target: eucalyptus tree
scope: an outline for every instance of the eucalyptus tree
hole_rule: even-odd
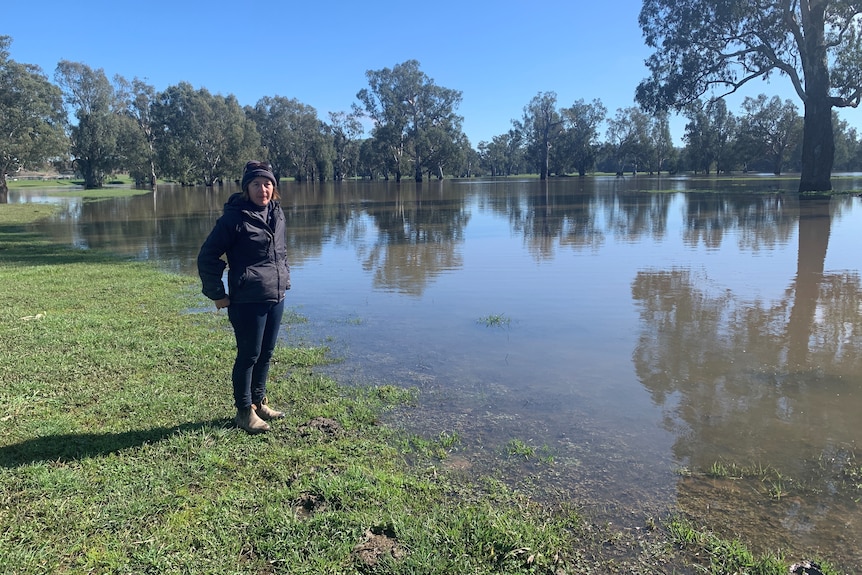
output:
[[[835,149],[831,109],[858,106],[862,95],[862,4],[849,0],[724,0],[645,0],[638,19],[647,45],[656,50],[646,61],[652,75],[639,84],[636,91],[637,102],[650,109],[683,108],[706,94],[721,98],[757,78],[767,80],[774,74],[787,77],[804,106],[804,133],[802,141],[800,191],[830,191]]]
[[[627,166],[631,167],[633,173],[637,172],[639,165],[645,163],[650,154],[649,127],[649,117],[641,110],[635,107],[629,107],[622,109],[618,109],[614,117],[607,121],[606,144],[614,161],[617,175],[623,175]]]
[[[652,131],[654,122],[654,118],[649,115],[637,106],[623,109],[628,121],[631,125],[634,137],[631,152],[631,158],[634,163],[633,168],[635,172],[649,169],[650,161],[654,154],[654,150],[655,144],[652,138]]]
[[[711,105],[708,110],[712,132],[712,150],[716,173],[725,173],[734,168],[738,154],[739,122],[735,115],[728,110],[725,100],[718,100]]]
[[[139,183],[147,180],[150,186],[155,187],[157,179],[156,158],[156,138],[157,132],[152,116],[152,106],[156,96],[156,91],[154,87],[137,78],[133,79],[131,83],[121,78],[117,79],[119,97],[123,103],[125,115],[133,121],[137,129],[137,134],[128,134],[126,138],[129,142],[124,148],[129,159],[128,167],[130,175]]]
[[[490,176],[495,177],[503,174],[504,156],[505,145],[500,142],[502,136],[493,136],[491,143],[483,140],[478,143],[477,148],[481,166]]]
[[[669,164],[676,152],[673,142],[670,130],[669,116],[667,112],[659,112],[650,119],[649,134],[649,138],[652,144],[650,149],[651,153],[647,159],[647,168],[651,173],[656,171],[659,175],[663,171],[667,171],[671,169]]]
[[[61,90],[49,81],[39,68],[34,65],[19,63],[10,58],[9,47],[12,39],[7,36],[0,36],[0,195],[0,203],[6,203],[8,199],[7,173],[13,174],[24,168],[37,168],[52,159],[62,156],[69,147],[65,132],[66,115]]]
[[[202,168],[196,144],[200,139],[203,132],[202,120],[196,110],[200,106],[195,102],[200,96],[189,83],[183,82],[157,94],[151,107],[151,111],[155,134],[155,146],[158,163],[161,167],[163,177],[176,180],[183,184],[193,184]]]
[[[331,137],[334,154],[333,167],[333,180],[342,181],[348,173],[355,173],[359,158],[359,142],[363,132],[363,128],[358,116],[355,112],[348,113],[343,111],[329,113],[329,122],[326,127]]]
[[[453,133],[445,127],[439,126],[432,126],[428,129],[423,131],[417,139],[417,146],[422,148],[422,167],[428,174],[429,178],[433,175],[439,180],[443,179],[446,173],[455,173],[470,146],[468,139],[462,132]]]
[[[439,86],[421,70],[418,60],[409,60],[390,68],[366,71],[369,88],[363,88],[356,94],[361,106],[354,107],[374,122],[372,137],[380,141],[388,150],[396,180],[400,180],[405,171],[412,169],[416,181],[422,181],[422,174],[425,167],[425,156],[434,152],[428,146],[443,133],[455,143],[460,139],[462,119],[456,112],[462,98],[462,92]],[[434,136],[428,134],[433,130]]]
[[[390,176],[390,168],[391,158],[389,154],[389,150],[384,147],[379,139],[370,137],[362,140],[359,146],[359,154],[357,171],[363,178],[367,178],[373,180],[379,177],[385,180],[389,180]]]
[[[835,169],[839,171],[844,171],[849,172],[862,170],[862,143],[861,145],[858,131],[855,127],[851,127],[847,121],[839,118],[833,110],[833,120],[835,128],[836,155],[835,160]]]
[[[239,173],[246,160],[260,156],[260,137],[253,122],[246,115],[234,96],[213,95],[204,88],[196,90],[188,83],[182,82],[158,94],[152,108],[153,121],[156,128],[156,146],[159,164],[165,172],[165,176],[175,178],[184,184],[202,183],[207,186]]]
[[[686,144],[685,153],[688,167],[696,173],[701,172],[708,175],[711,171],[715,155],[715,139],[710,118],[705,107],[699,102],[687,106],[685,111],[688,121],[684,128],[683,140]]]
[[[461,152],[458,158],[458,162],[453,170],[452,175],[467,178],[485,175],[483,170],[481,158],[479,152],[471,145],[465,134],[463,141],[460,143]]]
[[[73,165],[83,178],[85,189],[102,188],[105,178],[121,166],[121,152],[118,147],[118,139],[124,124],[120,118],[123,111],[123,104],[115,88],[108,79],[103,69],[94,69],[85,64],[63,60],[56,67],[55,77],[64,94],[64,99],[78,122],[70,128],[71,150]]]
[[[154,189],[155,185],[153,166],[151,162],[152,154],[145,136],[139,127],[135,119],[127,115],[118,115],[117,120],[119,125],[117,136],[117,154],[116,171],[128,173],[134,180],[136,185],[148,185]]]
[[[802,122],[795,104],[789,99],[782,102],[778,95],[770,98],[762,94],[756,98],[746,97],[741,107],[745,110],[740,123],[741,140],[746,143],[745,147],[749,154],[765,159],[774,175],[780,175],[794,149],[799,144],[802,127]]]
[[[311,142],[311,154],[306,173],[309,179],[315,179],[323,182],[333,173],[334,167],[335,150],[333,144],[333,139],[324,122],[318,121],[317,123],[318,129]]]
[[[522,120],[515,123],[515,127],[524,135],[527,159],[537,168],[541,179],[548,179],[550,168],[551,148],[557,144],[563,130],[563,120],[556,108],[557,100],[556,92],[540,92],[524,107]]]
[[[490,142],[481,141],[478,146],[480,160],[484,168],[493,176],[508,176],[520,172],[523,164],[522,132],[516,128],[512,128],[507,133],[494,136]]]
[[[728,110],[723,99],[705,103],[698,101],[688,106],[684,112],[689,121],[685,126],[683,138],[686,143],[685,151],[689,166],[694,171],[709,174],[714,166],[716,173],[729,171],[735,164],[738,153],[738,123],[736,117]]]
[[[599,131],[607,116],[607,109],[599,99],[595,99],[590,103],[586,103],[583,99],[579,99],[571,107],[560,110],[564,129],[561,146],[572,167],[577,171],[579,176],[585,176],[586,172],[594,167],[599,148]]]
[[[323,126],[318,117],[316,109],[293,98],[276,96],[261,98],[250,112],[250,116],[255,123],[260,134],[266,157],[273,167],[275,176],[280,177],[290,175],[299,182],[314,177],[318,160],[315,156],[315,148],[320,146],[317,140],[321,135]]]

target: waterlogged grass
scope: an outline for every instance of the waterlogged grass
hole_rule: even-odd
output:
[[[786,475],[773,467],[759,464],[743,465],[733,462],[716,461],[708,469],[703,472],[704,476],[717,479],[740,480],[755,480],[760,482],[762,492],[775,500],[779,500],[789,495],[805,496],[813,487],[805,482]],[[835,491],[850,494],[854,499],[862,488],[862,467],[858,464],[854,448],[848,447],[821,459],[813,470],[828,482]],[[690,470],[681,470],[680,475],[691,476],[696,474]]]
[[[508,457],[522,457],[526,459],[532,458],[536,455],[536,451],[534,447],[519,439],[512,439],[507,443],[506,450]]]
[[[439,464],[461,445],[457,431],[444,431],[430,438],[412,437],[379,423],[384,411],[415,408],[418,391],[394,386],[347,388],[315,372],[315,367],[330,360],[326,347],[279,347],[271,370],[270,402],[288,413],[267,435],[250,436],[234,428],[229,376],[234,343],[225,312],[210,311],[193,278],[158,272],[147,265],[93,252],[57,248],[28,232],[26,222],[43,215],[42,207],[0,205],[0,454],[0,573],[292,573],[441,573],[698,573],[706,555],[712,573],[778,573],[779,559],[754,557],[738,542],[727,543],[707,531],[649,520],[648,529],[610,531],[590,524],[574,504],[543,505],[489,477],[456,477]],[[510,446],[514,454],[536,457],[536,450],[520,440]]]
[[[511,319],[507,317],[503,314],[490,314],[490,315],[479,318],[477,322],[488,327],[509,327],[511,323]]]
[[[788,567],[786,559],[778,554],[755,555],[739,540],[728,540],[717,536],[705,528],[698,528],[685,518],[674,517],[667,520],[667,528],[676,544],[706,559],[707,565],[702,566],[704,571],[711,574],[787,575]],[[821,562],[819,566],[822,573],[827,574],[840,572],[829,563]]]

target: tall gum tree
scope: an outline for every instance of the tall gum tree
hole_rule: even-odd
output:
[[[396,179],[400,181],[403,169],[411,167],[417,182],[422,181],[422,170],[425,164],[425,155],[433,152],[425,145],[431,132],[439,135],[441,129],[448,134],[453,142],[460,140],[462,119],[456,112],[462,100],[462,95],[460,91],[437,86],[434,81],[421,70],[418,60],[409,60],[390,68],[366,71],[369,87],[358,91],[357,98],[361,104],[354,109],[373,121],[372,137],[387,146],[394,168]]]
[[[540,92],[524,107],[522,122],[516,123],[516,129],[520,130],[525,135],[527,142],[527,153],[533,161],[539,171],[541,180],[545,180],[549,177],[551,148],[556,145],[563,131],[563,120],[556,108],[557,95],[554,91]]]
[[[70,128],[71,152],[75,169],[81,174],[86,189],[102,189],[105,178],[117,169],[120,163],[120,152],[118,148],[118,138],[121,128],[120,115],[123,109],[116,90],[107,77],[103,69],[94,69],[84,63],[60,60],[55,71],[55,78],[62,91],[70,111],[74,113],[77,123]]]
[[[61,90],[52,84],[37,66],[19,63],[10,58],[8,48],[12,40],[7,36],[0,36],[0,203],[7,203],[8,197],[6,174],[13,174],[22,169],[40,166],[52,158],[61,157],[69,147],[64,128],[66,122]]]
[[[772,74],[786,75],[804,105],[804,126],[799,192],[831,191],[831,176],[835,153],[832,118],[832,108],[857,107],[862,96],[862,3],[844,0],[645,0],[638,19],[647,45],[656,51],[645,61],[652,75],[640,83],[636,92],[636,100],[647,110],[680,109],[708,93],[715,99],[731,94],[754,79],[769,79]]]

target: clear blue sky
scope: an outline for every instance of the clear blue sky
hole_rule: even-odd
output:
[[[140,3],[121,0],[38,1],[17,0],[4,7],[0,34],[12,36],[11,57],[18,62],[36,64],[53,80],[58,61],[68,60],[103,69],[108,76],[139,77],[160,91],[184,81],[217,94],[234,94],[242,105],[253,105],[263,96],[285,96],[316,108],[321,120],[328,121],[328,111],[349,111],[359,90],[368,86],[365,71],[390,67],[410,59],[419,60],[422,71],[440,85],[464,93],[459,112],[464,118],[464,130],[473,146],[511,128],[511,120],[521,118],[524,106],[539,92],[556,91],[559,107],[569,107],[577,100],[600,99],[613,117],[617,109],[633,106],[635,86],[648,75],[643,61],[650,55],[637,23],[641,0],[572,1],[568,0],[434,0],[407,2],[391,0],[343,1],[328,0],[239,4],[222,0],[152,0]],[[757,80],[743,95],[767,94],[790,98],[803,110],[787,79],[776,76],[770,85]],[[679,144],[684,122],[676,118],[672,123],[673,137]],[[731,111],[738,113],[742,96],[727,102]],[[858,127],[859,112],[840,115]]]

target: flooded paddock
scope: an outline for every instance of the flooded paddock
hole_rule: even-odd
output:
[[[399,425],[429,438],[457,438],[443,464],[462,473],[490,472],[541,497],[571,500],[610,522],[637,525],[676,508],[694,516],[726,538],[740,537],[756,550],[825,557],[852,571],[862,568],[860,415],[862,408],[862,294],[859,248],[862,243],[862,201],[856,194],[800,199],[793,179],[628,178],[519,179],[401,183],[282,184],[293,282],[287,305],[303,322],[287,322],[284,335],[289,344],[326,344],[340,361],[325,370],[342,383],[417,387],[421,405],[393,415]],[[153,194],[92,203],[66,198],[62,214],[39,228],[58,242],[86,248],[109,248],[194,276],[196,252],[233,188],[165,188]],[[53,201],[50,191],[11,193],[10,202]],[[835,178],[835,189],[862,190],[862,178]]]

